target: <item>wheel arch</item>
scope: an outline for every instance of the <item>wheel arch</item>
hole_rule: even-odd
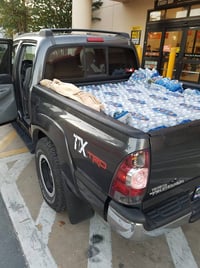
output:
[[[44,137],[48,137],[54,145],[56,149],[61,168],[61,172],[62,172],[64,176],[63,177],[69,188],[73,191],[77,192],[75,185],[74,168],[74,166],[71,154],[68,145],[68,140],[66,135],[64,131],[58,123],[54,120],[46,115],[41,115],[40,121],[43,123],[37,124],[32,124],[31,127],[32,140],[35,148],[37,143],[40,139]]]
[[[55,147],[57,152],[58,158],[61,164],[61,174],[63,178],[65,183],[64,188],[65,186],[65,195],[67,206],[68,215],[71,223],[75,224],[87,219],[93,216],[94,212],[93,208],[90,205],[87,201],[81,198],[80,199],[81,195],[78,189],[77,183],[75,178],[74,171],[73,159],[69,150],[67,137],[64,131],[58,123],[51,118],[45,115],[42,115],[42,118],[39,119],[42,120],[42,124],[32,124],[31,128],[32,138],[35,147],[37,143],[41,138],[46,137],[51,140]],[[66,166],[69,165],[68,172],[66,172]],[[79,213],[76,212],[79,211]]]

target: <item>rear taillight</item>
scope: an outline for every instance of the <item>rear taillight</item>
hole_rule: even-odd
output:
[[[114,176],[110,190],[110,196],[117,201],[126,204],[136,204],[140,202],[145,192],[148,180],[149,170],[149,150],[142,150],[131,154],[127,156],[119,166]]]

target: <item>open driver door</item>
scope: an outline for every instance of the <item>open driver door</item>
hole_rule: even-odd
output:
[[[15,95],[14,86],[12,80],[12,43],[13,43],[11,39],[0,39],[0,125],[10,122],[16,119],[17,117],[17,109]]]

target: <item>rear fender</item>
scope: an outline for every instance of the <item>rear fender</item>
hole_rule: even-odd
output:
[[[66,182],[69,187],[73,192],[77,193],[77,188],[75,184],[74,173],[74,167],[71,155],[69,150],[67,137],[66,136],[63,130],[58,123],[51,118],[46,115],[42,114],[39,115],[38,125],[31,125],[31,129],[32,137],[34,145],[36,145],[38,140],[42,137],[46,136],[47,137],[51,140],[56,148],[62,174],[64,172],[65,176],[62,177],[69,179]]]

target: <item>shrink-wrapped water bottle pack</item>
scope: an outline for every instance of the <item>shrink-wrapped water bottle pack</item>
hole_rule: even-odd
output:
[[[129,125],[146,132],[152,131],[157,129],[170,127],[200,119],[200,91],[192,89],[185,89],[184,91],[180,82],[161,77],[156,70],[140,69],[134,72],[127,81],[95,85],[82,86],[81,89],[92,94],[104,104],[104,112],[108,115]]]

